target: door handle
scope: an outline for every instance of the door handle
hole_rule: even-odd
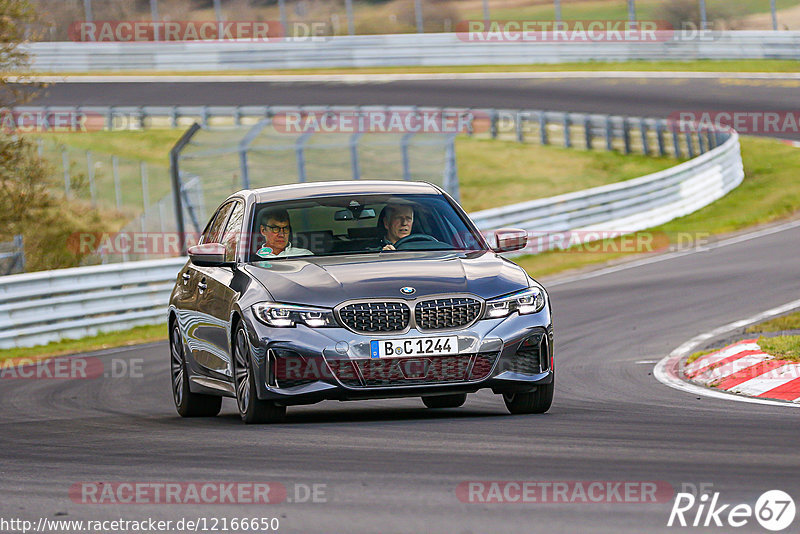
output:
[[[199,283],[198,284],[197,288],[198,286],[199,291],[201,294],[207,289],[207,285],[205,279],[204,279]]]
[[[187,284],[191,277],[189,273],[187,272],[186,272],[182,274],[182,277],[184,285]]]

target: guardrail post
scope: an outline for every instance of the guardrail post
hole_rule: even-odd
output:
[[[692,135],[688,128],[685,134],[685,138],[686,140],[689,157],[692,160],[695,156],[695,148],[694,150]]]
[[[707,151],[707,146],[706,148],[703,132],[699,131],[697,133],[699,152],[701,155]]]
[[[647,128],[646,119],[642,118],[640,120],[640,131],[643,150],[643,155],[649,155],[650,151],[649,147],[648,132]]]
[[[121,210],[121,187],[119,175],[118,162],[118,158],[115,154],[112,157],[112,170],[115,187],[115,192],[116,206],[117,210]]]
[[[666,150],[664,138],[663,133],[664,135],[664,124],[659,120],[656,124],[656,134],[659,152],[659,155],[663,157],[666,156]]]
[[[209,117],[209,108],[207,105],[202,107],[201,116],[201,123],[202,127],[206,128],[208,127]]]
[[[474,115],[471,111],[467,113],[469,113],[469,117],[470,119],[468,123],[467,130],[467,135],[471,138],[474,134],[474,123],[475,117]]]
[[[571,121],[568,113],[564,113],[563,119],[564,139],[564,144],[567,149],[572,147],[570,127]]]
[[[707,130],[707,139],[709,150],[710,150],[716,147],[716,140],[714,134],[711,130]]]
[[[591,119],[589,115],[584,116],[584,128],[585,146],[588,151],[593,149],[592,143],[593,139],[593,135]]]
[[[498,119],[498,112],[493,108],[490,112],[490,134],[492,139],[496,139],[498,136],[498,125],[497,127]]]
[[[679,159],[681,158],[681,153],[679,136],[678,131],[678,125],[673,123],[671,126],[672,140],[673,140],[674,156]]]
[[[526,116],[524,112],[517,112],[515,116],[515,124],[516,138],[518,142],[523,143],[525,139],[524,134],[524,121],[526,120]]]
[[[66,198],[71,198],[71,184],[69,168],[69,159],[67,151],[65,148],[62,148],[62,162],[65,193]]]
[[[606,151],[613,151],[613,124],[611,116],[607,114],[605,124],[605,131]]]
[[[237,105],[234,110],[234,125],[237,126],[241,126],[242,116],[242,114],[241,107]]]
[[[545,145],[549,144],[547,128],[547,119],[545,111],[539,111],[538,114],[539,129],[540,137],[540,144]]]
[[[92,155],[91,151],[86,151],[87,171],[87,175],[89,180],[91,203],[93,207],[97,207],[96,195],[95,172]]]
[[[622,120],[623,132],[624,150],[626,155],[631,154],[630,124],[627,117],[623,117]]]
[[[25,272],[25,257],[23,235],[15,235],[13,241],[15,246],[18,250],[18,257],[19,272]]]
[[[113,110],[114,106],[110,106],[107,108],[106,115],[106,129],[109,131],[113,131],[114,114]]]
[[[138,118],[139,128],[141,129],[145,129],[146,113],[144,106],[140,106],[137,111],[138,111]]]
[[[177,106],[172,106],[170,114],[170,123],[172,128],[177,128],[178,126],[179,119],[178,108]]]
[[[361,132],[357,132],[352,134],[350,138],[351,167],[353,180],[360,180],[360,169],[358,151],[358,141],[363,134]]]

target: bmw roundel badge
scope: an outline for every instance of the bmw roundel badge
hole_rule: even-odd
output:
[[[404,294],[409,295],[414,294],[416,290],[412,287],[406,286],[407,287],[403,287],[399,290]]]

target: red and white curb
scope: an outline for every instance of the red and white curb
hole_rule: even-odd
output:
[[[777,359],[762,350],[755,339],[747,339],[707,355],[702,356],[683,368],[684,377],[693,382],[731,393],[759,398],[800,402],[800,363]]]
[[[795,402],[800,395],[789,401],[768,398],[762,394],[780,387],[788,391],[796,385],[788,386],[795,378],[800,378],[800,374],[785,374],[800,370],[786,371],[778,378],[787,380],[778,384],[771,382],[749,382],[755,379],[768,381],[778,376],[776,372],[786,365],[800,365],[792,362],[784,362],[780,365],[757,375],[751,373],[762,368],[757,367],[744,374],[734,374],[757,364],[741,367],[751,360],[744,360],[739,364],[739,368],[725,378],[745,378],[739,384],[733,384],[733,380],[727,384],[723,383],[721,376],[728,368],[716,371],[720,378],[717,385],[727,385],[729,389],[712,388],[687,380],[685,373],[691,366],[684,366],[685,359],[702,345],[719,336],[727,335],[744,327],[754,324],[800,309],[800,299],[779,306],[759,313],[753,316],[721,326],[712,330],[698,335],[682,344],[657,363],[653,371],[653,376],[661,383],[671,388],[697,395],[714,398],[757,404],[796,408],[800,407],[800,402]],[[726,364],[721,361],[728,357],[734,357],[738,355],[744,358],[749,354],[740,354],[748,350],[755,350],[752,346],[748,348],[740,347],[747,343],[754,344],[754,340],[747,340],[739,344],[705,356],[693,362],[698,367],[691,367],[690,371],[703,371],[703,361],[708,362],[707,368],[713,365],[709,357],[719,358],[716,362],[720,368]],[[758,392],[758,396],[747,394],[734,394],[734,387],[743,385],[748,382],[747,386]],[[777,360],[766,354],[767,358],[760,365],[765,366],[770,360],[774,366]],[[732,350],[723,357],[722,352],[728,349]],[[709,376],[715,370],[708,368]],[[734,352],[741,349],[741,353]]]

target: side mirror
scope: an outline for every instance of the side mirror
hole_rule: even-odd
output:
[[[497,246],[492,249],[496,252],[507,252],[519,250],[525,248],[527,244],[527,231],[525,230],[512,228],[503,228],[495,231]]]
[[[200,266],[221,266],[226,264],[225,257],[225,247],[219,243],[209,243],[205,244],[192,246],[188,250],[188,254],[191,262]]]

